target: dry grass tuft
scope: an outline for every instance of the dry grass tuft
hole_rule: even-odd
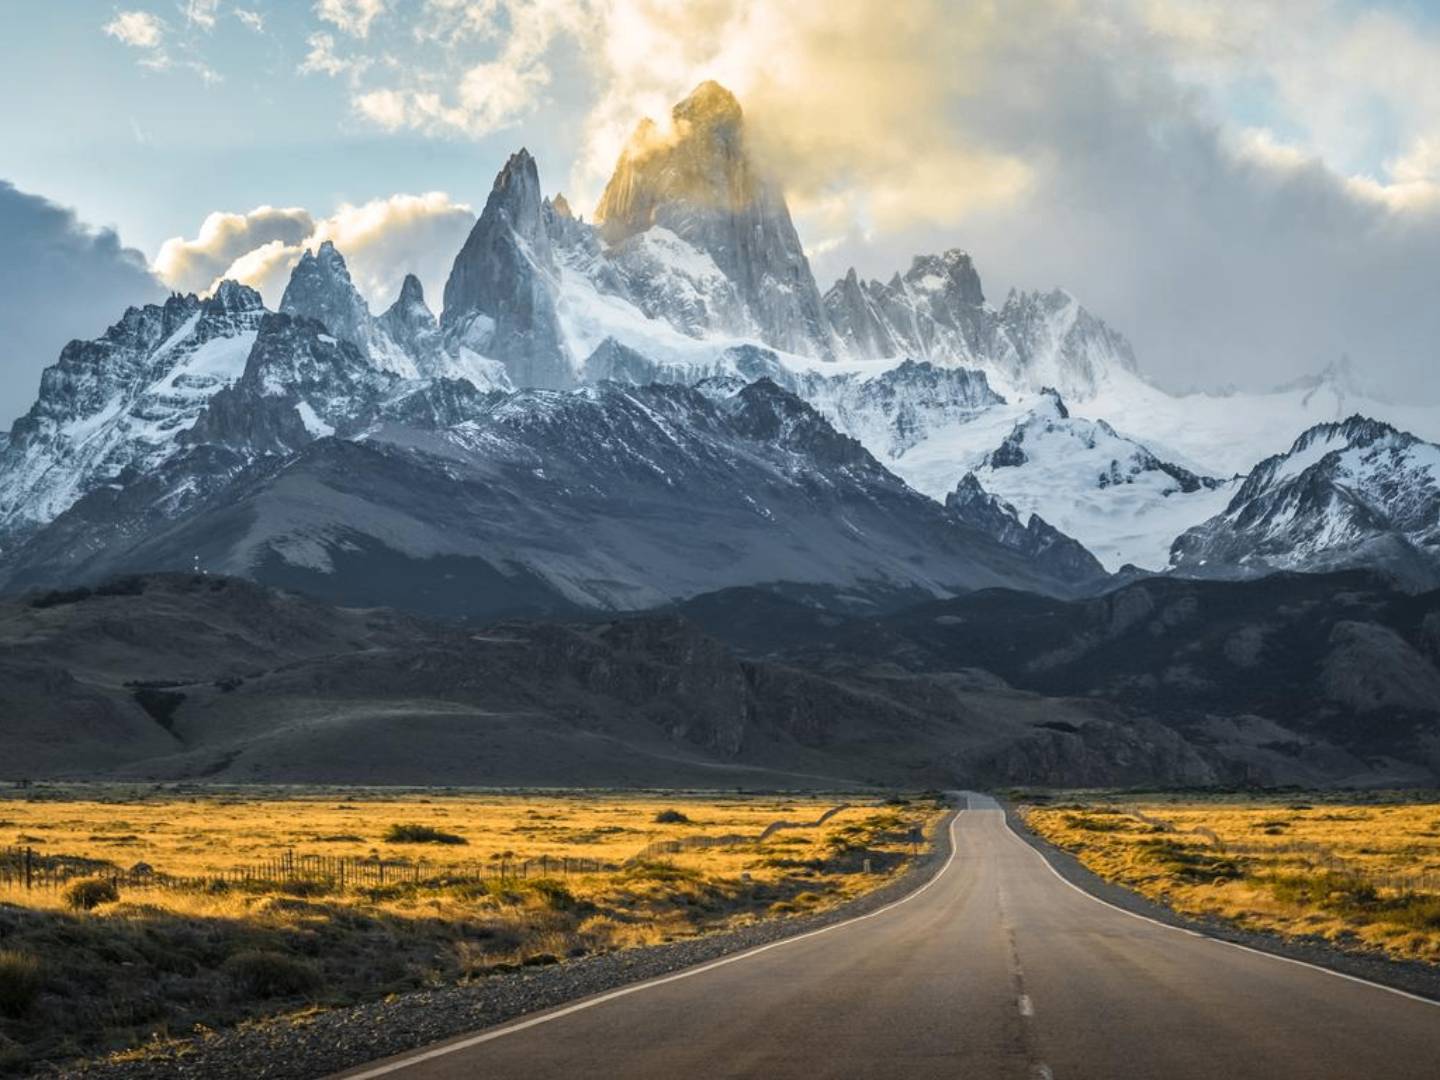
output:
[[[1184,913],[1228,919],[1244,927],[1299,937],[1318,937],[1342,947],[1380,950],[1398,958],[1440,962],[1440,806],[1423,798],[1381,795],[1363,804],[1318,796],[1304,800],[1236,797],[1170,800],[1088,796],[1067,804],[1028,808],[1025,817],[1033,831],[1075,854],[1092,871]]]

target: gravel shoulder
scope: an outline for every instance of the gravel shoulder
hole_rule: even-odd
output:
[[[874,911],[908,894],[935,875],[950,855],[952,811],[943,818],[933,846],[910,864],[900,875],[861,897],[817,915],[770,920],[740,929],[652,947],[635,949],[566,961],[560,964],[489,977],[469,984],[407,993],[382,1001],[295,1017],[259,1021],[158,1048],[142,1060],[73,1062],[39,1071],[40,1076],[84,1077],[88,1080],[147,1080],[178,1077],[211,1080],[311,1080],[635,983],[838,923]]]
[[[1184,915],[1103,878],[1089,870],[1074,856],[1033,833],[1011,804],[1003,804],[1006,819],[1013,831],[1045,858],[1064,879],[1088,893],[1122,909],[1170,925],[1288,959],[1301,961],[1440,1002],[1440,967],[1420,962],[1396,960],[1372,951],[1347,951],[1319,938],[1290,938],[1270,933],[1242,929],[1225,920]]]

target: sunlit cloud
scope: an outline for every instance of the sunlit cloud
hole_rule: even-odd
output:
[[[163,245],[154,262],[155,273],[172,288],[208,293],[226,277],[257,288],[272,307],[278,305],[291,271],[306,249],[312,250],[328,239],[342,253],[357,287],[377,311],[394,300],[406,273],[415,273],[436,302],[452,262],[476,218],[472,208],[438,191],[419,195],[399,194],[354,205],[344,204],[328,217],[318,218],[304,209],[261,207],[243,214],[218,212],[208,215],[194,238],[175,237]]]
[[[139,11],[122,11],[103,27],[104,33],[133,48],[152,50],[160,47],[163,41],[165,25],[162,20],[147,12]]]
[[[164,242],[155,259],[153,269],[165,283],[182,292],[204,291],[238,259],[256,248],[273,241],[297,245],[314,230],[316,220],[305,209],[262,206],[244,214],[218,212],[207,215],[194,239],[175,237]]]
[[[372,23],[386,11],[386,0],[317,0],[315,7],[316,15],[322,20],[332,24],[345,33],[358,38],[366,38],[369,34]]]
[[[140,53],[138,61],[141,67],[154,71],[187,70],[197,75],[208,84],[222,82],[222,76],[183,42],[174,56],[169,48],[169,26],[164,20],[146,11],[134,10],[120,12],[101,28],[104,33]],[[193,0],[182,11],[187,25],[198,26],[203,32],[213,28],[217,3]]]

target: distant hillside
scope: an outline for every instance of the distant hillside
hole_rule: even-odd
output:
[[[1280,578],[1245,584],[1144,581],[1092,601],[1065,603],[997,589],[876,619],[856,619],[760,590],[735,590],[696,599],[675,611],[587,621],[503,621],[483,628],[423,620],[380,609],[343,609],[234,578],[152,574],[82,589],[0,599],[0,776],[491,785],[824,787],[837,785],[1370,783],[1432,782],[1440,680],[1440,599],[1386,593],[1364,577]]]

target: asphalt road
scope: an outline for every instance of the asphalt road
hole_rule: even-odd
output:
[[[1141,919],[1103,904],[1060,879],[1034,850],[1012,833],[992,800],[969,795],[969,807],[954,818],[955,856],[928,886],[874,915],[558,1009],[344,1074],[414,1080],[624,1077],[628,1080],[703,1080],[707,1078],[971,1078],[1302,1080],[1434,1079],[1440,1076],[1440,1006],[1292,962],[1265,956]]]

